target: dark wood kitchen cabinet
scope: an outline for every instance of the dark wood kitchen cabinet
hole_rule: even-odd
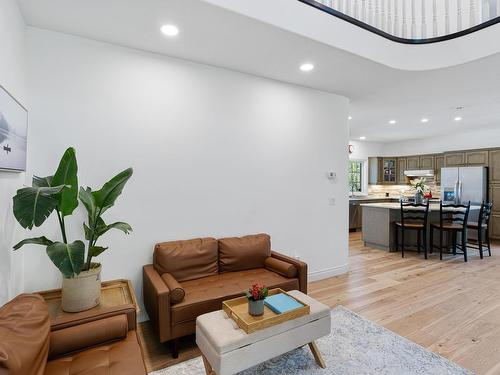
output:
[[[370,157],[369,160],[369,184],[375,185],[376,184],[380,185],[389,184],[397,184],[397,158],[385,157]]]
[[[437,185],[440,185],[441,179],[441,167],[442,169],[445,165],[445,159],[443,155],[437,155],[439,156],[435,156],[435,180]]]
[[[405,158],[398,158],[397,161],[397,169],[398,179],[397,183],[400,184],[406,184],[406,177],[404,173],[407,169],[407,159]]]
[[[491,150],[489,153],[489,173],[490,183],[493,184],[500,184],[500,149],[495,149],[497,150]],[[500,202],[497,203],[500,204]]]
[[[382,182],[385,184],[396,184],[397,182],[397,158],[388,158],[384,157],[382,160]]]
[[[478,151],[472,151],[466,152],[466,164],[469,166],[488,166],[489,164],[489,154],[488,150],[480,150]]]
[[[407,160],[407,170],[418,170],[420,167],[420,157],[418,156],[410,156],[406,158]]]
[[[435,166],[435,159],[434,155],[424,155],[419,157],[419,169],[426,170],[434,170]]]
[[[445,156],[445,163],[446,167],[458,167],[465,166],[466,164],[466,157],[464,152],[455,152],[451,153],[446,153]]]

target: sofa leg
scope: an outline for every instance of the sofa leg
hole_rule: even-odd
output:
[[[176,338],[171,341],[172,353],[172,355],[174,359],[177,359],[179,355],[179,340],[180,339]]]

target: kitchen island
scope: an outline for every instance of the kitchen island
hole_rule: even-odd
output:
[[[401,220],[400,203],[368,203],[366,204],[361,204],[362,210],[362,216],[363,240],[366,246],[389,251],[395,251],[396,247],[394,235],[394,222]],[[429,207],[429,212],[428,223],[438,223],[440,214],[440,205],[437,203],[431,203]],[[469,217],[469,221],[477,221],[479,213],[480,206],[471,206]],[[408,231],[406,244],[416,244],[416,235],[415,231]],[[438,245],[439,236],[434,236],[435,245]],[[430,235],[430,228],[427,235],[427,241],[429,241]]]

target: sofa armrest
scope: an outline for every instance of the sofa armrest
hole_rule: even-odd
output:
[[[70,326],[50,332],[50,339],[49,358],[51,359],[56,357],[83,350],[115,341],[126,339],[129,330],[128,323],[128,319],[126,314],[120,314],[89,322]]]
[[[135,330],[137,322],[135,305],[131,304],[126,304],[102,309],[94,309],[72,314],[65,314],[51,319],[51,331],[56,331],[89,323],[95,322],[112,317],[121,315],[125,316],[128,330]]]
[[[301,261],[289,256],[284,255],[274,251],[271,252],[271,257],[287,263],[291,264],[296,267],[298,272],[299,286],[301,292],[307,295],[307,268],[307,264]]]
[[[272,257],[268,257],[265,262],[265,268],[276,273],[288,278],[294,278],[298,276],[298,271],[296,267],[292,264]]]
[[[143,292],[144,304],[147,312],[152,323],[159,335],[160,342],[165,342],[171,339],[171,314],[170,309],[171,305],[170,298],[170,290],[152,264],[143,267]]]
[[[171,305],[174,305],[183,301],[185,296],[185,291],[182,287],[177,281],[174,277],[174,276],[169,273],[164,273],[161,277],[164,282],[167,286],[170,292],[170,301]]]

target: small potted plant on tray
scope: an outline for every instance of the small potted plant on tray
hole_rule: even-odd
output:
[[[248,299],[248,311],[250,315],[255,316],[260,316],[264,314],[264,301],[268,294],[268,288],[261,284],[256,283],[252,285],[252,287],[247,291],[246,295]]]

